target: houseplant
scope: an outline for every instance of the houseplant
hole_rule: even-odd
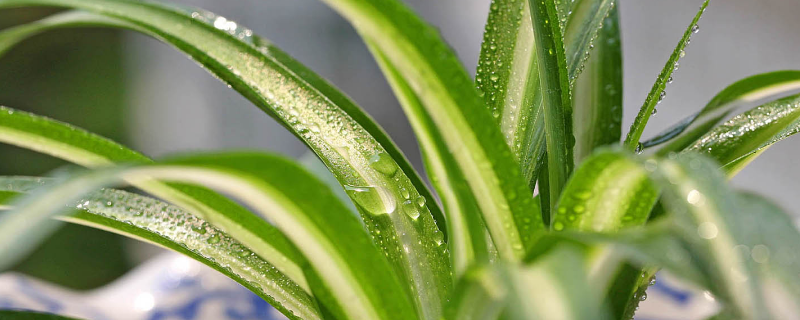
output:
[[[724,182],[772,144],[796,132],[799,96],[788,96],[739,114],[741,103],[782,96],[800,87],[799,71],[783,71],[753,76],[728,86],[700,111],[651,140],[641,141],[642,132],[660,99],[708,2],[704,1],[654,85],[625,139],[621,141],[621,50],[615,0],[549,1],[492,1],[476,79],[472,80],[436,31],[395,0],[325,0],[353,24],[386,74],[417,135],[437,198],[383,131],[347,97],[282,51],[237,23],[205,11],[129,0],[0,0],[0,7],[53,6],[78,9],[0,32],[0,52],[29,36],[49,29],[80,26],[102,26],[128,29],[150,35],[180,49],[294,133],[327,165],[357,208],[358,216],[350,212],[323,183],[290,161],[276,156],[248,152],[194,155],[155,161],[113,142],[59,122],[7,108],[0,109],[0,141],[46,153],[92,169],[68,171],[53,178],[5,177],[0,185],[7,212],[0,221],[0,261],[5,267],[32,248],[51,228],[50,217],[114,231],[176,250],[215,268],[255,292],[292,319],[462,319],[467,318],[630,319],[657,269],[664,268],[710,291],[725,306],[719,318],[790,318],[800,295],[799,236],[788,217],[761,197],[732,190]],[[129,184],[165,201],[124,191],[99,188]]]

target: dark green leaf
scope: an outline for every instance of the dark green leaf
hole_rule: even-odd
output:
[[[573,115],[575,140],[575,160],[578,162],[590,155],[597,147],[619,143],[621,135],[623,84],[622,80],[623,70],[622,51],[617,8],[613,8],[604,22],[594,43],[594,48],[586,64],[586,68],[576,82],[573,91],[574,108]]]
[[[709,4],[709,0],[705,0],[681,39],[658,77],[653,87],[647,97],[628,133],[624,142],[624,146],[631,151],[643,149],[639,142],[642,134],[649,119],[653,113],[657,104],[663,100],[666,95],[665,89],[670,80],[673,73],[678,67],[680,58],[685,54],[684,51],[692,35],[698,30],[698,22]]]

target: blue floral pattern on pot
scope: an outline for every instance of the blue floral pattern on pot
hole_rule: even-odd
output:
[[[198,262],[174,253],[167,253],[147,262],[120,279],[102,288],[85,293],[73,292],[15,273],[0,274],[0,309],[23,309],[48,312],[91,320],[277,320],[286,318],[259,297],[240,285]],[[635,320],[701,320],[713,314],[719,309],[712,297],[703,291],[694,289],[680,282],[670,275],[661,273],[656,283],[647,290],[648,298],[641,304]]]

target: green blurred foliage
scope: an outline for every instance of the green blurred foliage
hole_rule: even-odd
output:
[[[37,36],[0,57],[0,105],[28,111],[73,124],[117,141],[124,143],[124,78],[122,54],[122,37],[120,31],[82,28],[49,32]],[[130,268],[123,249],[124,240],[121,236],[81,226],[66,225],[14,270],[74,289],[89,289],[101,286],[123,274]],[[67,163],[60,160],[10,146],[0,145],[0,175],[42,175]],[[0,12],[0,29],[43,17],[56,11],[49,9],[17,9]]]

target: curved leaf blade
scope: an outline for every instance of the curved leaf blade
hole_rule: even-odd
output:
[[[463,179],[464,175],[457,166],[449,165],[456,162],[441,139],[441,134],[425,112],[419,99],[411,88],[386,59],[379,49],[368,41],[368,45],[386,76],[406,113],[415,115],[409,118],[411,124],[417,134],[417,139],[423,154],[427,170],[444,206],[448,222],[449,236],[448,246],[452,257],[456,280],[469,267],[479,261],[488,261],[489,255],[485,236],[486,230],[474,196],[467,184]],[[426,302],[431,304],[442,305],[439,297],[423,297]]]
[[[564,38],[564,46],[566,49],[566,59],[568,63],[568,73],[571,84],[576,80],[583,70],[586,62],[590,57],[590,53],[593,49],[595,42],[600,43],[597,39],[599,31],[603,29],[604,23],[616,5],[616,0],[579,0],[575,1],[571,1],[568,17],[566,25],[562,27]],[[618,29],[615,36],[619,38]],[[564,0],[560,1],[555,1],[566,3],[567,1]]]
[[[200,212],[198,216],[210,222],[236,239],[298,283],[306,283],[300,266],[304,261],[297,251],[280,232],[268,223],[256,217],[248,210],[220,195],[203,188],[177,184],[166,184],[150,181],[136,184],[142,189],[180,205],[192,207]],[[103,167],[116,162],[137,163],[148,163],[153,162],[149,158],[109,140],[69,125],[46,118],[0,106],[0,142],[6,143],[46,154],[88,167]]]
[[[664,155],[670,152],[677,152],[688,146],[710,130],[714,126],[729,115],[743,107],[755,102],[781,95],[800,89],[800,71],[786,70],[755,75],[741,80],[727,87],[719,93],[699,112],[681,121],[672,127],[643,143],[643,147],[647,148],[668,142],[665,146],[658,150],[658,154]]]
[[[0,7],[31,5],[49,5],[76,8],[121,21],[107,26],[133,29],[159,39],[186,53],[290,130],[315,152],[331,170],[356,204],[365,223],[369,227],[376,242],[386,243],[385,252],[391,258],[396,270],[414,284],[419,297],[424,297],[426,292],[447,292],[452,285],[448,252],[419,244],[434,241],[446,231],[442,214],[432,195],[413,169],[386,134],[360,108],[322,79],[267,41],[253,35],[252,31],[224,18],[202,10],[175,9],[155,3],[114,0],[0,0]],[[403,205],[408,200],[425,204],[419,207]],[[437,268],[419,268],[418,265],[429,265]],[[408,247],[410,250],[393,250],[399,247]],[[393,211],[405,213],[390,215]],[[422,306],[425,300],[420,298],[419,302]]]
[[[96,170],[74,177],[16,203],[16,209],[0,219],[0,252],[4,257],[14,252],[12,243],[25,238],[27,231],[36,228],[38,222],[54,214],[66,204],[99,187],[124,181],[158,179],[202,184],[232,195],[270,220],[290,239],[310,262],[305,272],[315,296],[338,318],[363,319],[415,319],[415,306],[411,303],[409,288],[401,284],[388,261],[374,245],[360,221],[349,212],[324,185],[304,170],[291,162],[278,157],[259,154],[242,153],[238,154],[215,154],[172,160],[168,163]]]
[[[574,107],[573,116],[574,120],[575,148],[574,154],[576,163],[587,157],[597,148],[601,146],[619,143],[621,135],[623,84],[622,78],[623,74],[622,44],[620,34],[618,15],[618,10],[615,6],[609,12],[598,32],[591,55],[586,62],[585,69],[574,85],[573,93]]]
[[[225,233],[179,208],[151,198],[119,190],[103,189],[79,200],[73,208],[75,212],[57,218],[64,221],[88,226],[116,233],[178,252],[202,263],[220,272],[241,284],[264,299],[274,307],[292,319],[322,319],[307,283],[295,283],[271,265]],[[17,196],[26,193],[35,192],[35,187],[41,187],[52,181],[30,177],[0,177],[0,187],[3,191]]]
[[[736,194],[727,187],[725,179],[714,163],[705,158],[695,155],[685,155],[674,160],[668,159],[659,161],[653,168],[664,190],[664,200],[684,241],[688,242],[695,253],[695,257],[707,271],[712,292],[718,297],[728,301],[740,317],[750,319],[765,319],[766,313],[761,288],[763,282],[756,273],[753,261],[741,257],[738,245],[749,245],[751,232],[760,223],[744,218],[749,215],[739,203]]]
[[[543,97],[543,110],[547,156],[548,179],[550,206],[548,212],[552,213],[563,188],[572,171],[574,162],[573,155],[575,141],[572,131],[572,112],[571,91],[561,27],[556,21],[559,21],[558,13],[553,1],[529,0],[537,54],[539,61],[538,68]]]
[[[718,162],[730,173],[735,173],[770,146],[800,131],[800,95],[795,95],[765,104],[738,115],[711,130],[685,149],[685,151],[693,151],[705,154]]]
[[[525,180],[534,185],[538,176],[536,163],[545,152],[545,136],[541,88],[536,46],[528,1],[493,0],[486,25],[475,81],[486,105],[491,111],[503,134],[508,145],[518,161]]]
[[[577,170],[565,188],[553,217],[553,229],[557,231],[572,230],[603,232],[615,232],[626,227],[644,225],[659,196],[659,190],[651,180],[643,165],[631,155],[619,151],[605,150],[596,153],[587,159]]]
[[[629,151],[641,151],[640,139],[645,127],[657,104],[662,100],[665,95],[665,89],[673,73],[678,68],[678,62],[682,55],[693,33],[696,32],[698,23],[710,1],[705,0],[681,39],[662,70],[633,123],[630,129],[623,144]]]
[[[535,211],[530,189],[521,178],[518,168],[498,129],[494,124],[490,113],[482,102],[469,77],[450,48],[446,46],[434,29],[423,21],[398,1],[341,0],[326,0],[327,3],[349,20],[366,41],[376,48],[411,87],[440,134],[448,149],[455,159],[476,199],[496,247],[502,258],[512,260],[520,258],[533,233],[544,228],[541,218]],[[430,314],[426,317],[438,318],[438,314]]]

